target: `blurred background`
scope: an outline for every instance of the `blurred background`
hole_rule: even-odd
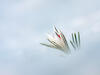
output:
[[[0,0],[0,75],[100,75],[100,1],[98,0]],[[81,49],[76,51],[75,51],[71,48],[72,53],[67,55],[62,52],[58,50],[45,47],[40,45],[40,42],[47,42],[45,34],[49,32],[52,32],[53,28],[52,30],[53,25],[62,30],[65,35],[67,39],[70,39],[71,33],[79,31],[81,35]]]

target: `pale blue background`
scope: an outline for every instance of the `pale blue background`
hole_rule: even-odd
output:
[[[100,75],[100,1],[98,0],[0,0],[0,75]],[[62,52],[55,49],[51,49],[40,45],[39,43],[42,42],[47,42],[45,34],[49,32],[52,32],[52,26],[55,25],[64,32],[64,33],[68,40],[70,37],[70,33],[80,31],[81,35],[81,49],[78,51],[74,51],[72,48],[72,53],[68,55],[66,55]]]

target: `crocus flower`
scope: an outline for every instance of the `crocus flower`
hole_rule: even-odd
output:
[[[55,33],[51,35],[49,33],[47,39],[50,43],[51,44],[47,44],[41,43],[41,44],[46,46],[49,47],[58,49],[62,51],[67,52],[69,51],[69,47],[66,39],[63,33],[58,29],[54,26],[54,31]]]
[[[58,49],[64,52],[68,53],[70,51],[69,46],[67,40],[64,35],[61,31],[62,30],[57,29],[54,25],[54,33],[52,34],[48,34],[47,40],[51,43],[49,44],[39,43],[41,44],[48,47]],[[79,49],[80,45],[80,34],[78,31],[78,35],[77,37],[76,33],[72,33],[71,37],[72,36],[71,39],[72,38],[70,41],[70,43],[75,50],[78,49]]]

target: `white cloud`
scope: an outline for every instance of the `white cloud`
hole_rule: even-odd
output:
[[[90,27],[95,27],[93,28],[97,27],[100,28],[98,25],[95,25],[100,23],[100,21],[99,23],[100,19],[100,11],[95,11],[97,12],[91,13],[90,14],[86,16],[82,16],[78,17],[73,20],[72,19],[72,24],[75,28],[79,29],[79,28],[83,30],[87,30],[85,31],[89,30],[88,31],[92,28]]]
[[[10,3],[10,5],[9,5],[5,8],[5,12],[3,13],[7,16],[9,15],[12,16],[16,16],[23,15],[25,13],[34,11],[34,12],[39,9],[43,6],[44,6],[44,5],[46,1],[44,0],[22,0],[17,2],[15,1],[14,3]]]
[[[17,75],[15,65],[7,64],[2,63],[2,66],[0,63],[0,75]]]
[[[84,75],[99,75],[100,73],[100,69],[99,71],[100,67],[99,69],[98,67],[95,62],[95,64],[88,63],[90,64],[86,64],[85,67],[84,65],[80,71],[81,73],[79,74]]]

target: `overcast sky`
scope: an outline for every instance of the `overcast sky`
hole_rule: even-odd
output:
[[[0,0],[0,75],[100,75],[100,1],[98,0]],[[51,49],[40,45],[40,42],[47,42],[46,39],[46,33],[51,32],[52,32],[52,28],[54,24],[57,28],[61,29],[67,38],[68,39],[70,39],[70,34],[73,32],[77,32],[79,31],[81,35],[81,49],[76,51],[75,52],[72,48],[72,53],[67,55],[60,51],[55,49]]]

